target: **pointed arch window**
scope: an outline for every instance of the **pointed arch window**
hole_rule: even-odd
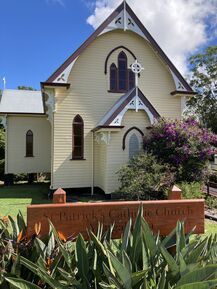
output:
[[[33,157],[33,132],[30,130],[28,130],[26,134],[26,157]]]
[[[127,58],[126,54],[122,51],[118,56],[118,81],[119,89],[120,91],[124,91],[127,90],[128,84],[127,77],[128,73],[127,64]]]
[[[80,115],[76,115],[73,121],[72,130],[72,159],[83,159],[84,155],[84,125],[82,117]]]
[[[113,62],[110,67],[110,90],[117,90],[117,68],[115,64]]]
[[[136,134],[134,133],[130,136],[129,143],[129,159],[130,159],[138,154],[139,152],[140,147],[138,138]]]
[[[118,56],[117,61],[117,67],[114,62],[111,64],[110,69],[110,92],[126,92],[130,89],[132,89],[135,85],[135,76],[134,74],[128,66],[128,61],[127,56],[125,52],[121,51]]]

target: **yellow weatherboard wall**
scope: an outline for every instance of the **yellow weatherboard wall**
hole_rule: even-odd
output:
[[[121,49],[114,52],[109,59],[108,64],[108,72],[106,76],[104,70],[104,66],[106,58],[110,51],[116,47],[123,45],[132,51],[144,68],[139,79],[139,87],[143,93],[159,113],[162,116],[169,118],[181,118],[181,102],[180,97],[172,96],[169,93],[175,90],[175,85],[171,73],[167,67],[155,53],[146,40],[131,32],[120,30],[116,30],[97,37],[81,54],[76,61],[73,67],[68,80],[71,86],[68,90],[62,92],[58,91],[56,95],[56,111],[54,115],[54,135],[53,176],[52,188],[55,189],[59,187],[67,188],[76,187],[90,187],[92,184],[91,172],[92,168],[92,133],[91,131],[105,114],[123,94],[108,92],[109,88],[109,67],[112,62],[117,63],[117,56]],[[112,180],[117,184],[117,177],[114,171],[111,173],[113,167],[118,168],[115,158],[106,146],[97,149],[97,145],[94,141],[95,151],[95,184],[109,191],[114,187],[109,187],[108,183]],[[84,121],[84,156],[85,160],[71,160],[72,146],[72,126],[73,118],[79,113]],[[127,54],[128,60],[128,67],[134,60],[129,52],[123,51]],[[121,137],[114,146],[122,145]],[[130,127],[132,124],[130,119],[126,126]],[[116,137],[115,133],[112,133],[112,137]],[[124,160],[120,159],[120,166]],[[120,131],[117,135],[121,135]]]
[[[7,154],[6,158],[5,167],[8,173],[18,174],[19,173],[30,173],[51,172],[51,127],[49,122],[46,117],[40,116],[17,116],[7,116]],[[33,133],[33,153],[34,157],[26,157],[26,132],[31,129]]]

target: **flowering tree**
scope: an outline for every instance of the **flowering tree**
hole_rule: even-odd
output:
[[[157,157],[160,161],[170,165],[172,170],[176,176],[176,181],[200,181],[204,180],[207,174],[208,166],[208,161],[211,155],[217,152],[216,148],[217,146],[217,136],[206,129],[200,127],[198,123],[192,119],[184,120],[180,121],[176,120],[176,121],[161,119],[153,125],[149,135],[144,139],[144,147],[145,151],[150,152]]]

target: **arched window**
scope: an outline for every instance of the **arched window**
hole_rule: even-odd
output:
[[[144,134],[140,129],[134,126],[134,127],[129,128],[125,133],[123,137],[122,148],[124,151],[126,147],[126,139],[128,134],[133,130],[135,130],[139,132],[142,138],[143,138]]]
[[[137,136],[134,132],[130,137],[129,142],[129,159],[131,159],[131,158],[139,153],[139,141]]]
[[[83,159],[84,149],[84,125],[82,117],[80,115],[76,115],[73,121],[72,134],[72,159]]]
[[[126,92],[130,89],[134,88],[135,86],[135,75],[131,70],[131,68],[128,68],[128,63],[127,56],[125,52],[121,51],[118,56],[117,61],[117,67],[115,63],[112,63],[110,67],[110,92]]]
[[[118,80],[119,90],[122,91],[126,91],[128,88],[128,76],[127,61],[127,57],[126,55],[123,51],[119,53],[118,58]]]
[[[28,130],[26,134],[26,157],[33,157],[33,132],[30,130]]]
[[[117,68],[115,64],[113,62],[110,67],[110,90],[112,91],[116,91],[117,89]]]

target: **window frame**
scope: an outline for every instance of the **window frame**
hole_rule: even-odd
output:
[[[135,87],[135,75],[134,78],[133,85],[134,86],[130,87],[130,80],[131,70],[132,69],[128,68],[128,59],[126,53],[123,51],[121,51],[118,55],[117,61],[118,65],[115,65],[115,63],[111,63],[109,72],[110,70],[109,78],[110,76],[109,83],[109,87],[110,85],[108,92],[115,93],[125,93],[134,87]],[[125,71],[125,89],[120,89],[120,63],[121,61],[125,61],[125,69],[122,71]],[[113,68],[116,67],[116,81],[115,88],[112,88],[111,81],[111,73]]]
[[[114,64],[116,63],[112,63],[110,66],[110,91],[117,91],[117,87],[118,83],[117,81],[118,77],[118,69],[116,65]],[[115,72],[115,79],[114,77],[115,84],[114,86],[116,87],[112,88],[112,85],[111,81],[112,83],[112,79],[111,75],[112,77],[112,72]]]
[[[34,149],[34,136],[33,131],[29,129],[26,133],[26,155],[24,156],[29,157],[34,157],[33,153]],[[30,149],[29,147],[30,145]]]
[[[71,160],[84,160],[84,122],[82,118],[78,113],[74,118],[72,124],[72,156]],[[77,138],[80,137],[81,145],[75,145],[75,138]],[[75,152],[75,148],[79,148],[81,149],[81,153],[80,155],[76,153]],[[76,133],[75,132],[76,129],[80,128],[81,132],[80,134]]]

